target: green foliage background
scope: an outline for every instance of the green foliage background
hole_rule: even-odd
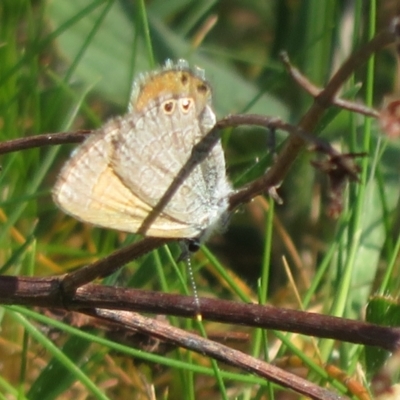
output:
[[[50,132],[99,127],[110,117],[125,113],[134,76],[163,64],[165,60],[183,58],[204,69],[213,87],[216,113],[220,118],[230,113],[249,112],[275,116],[296,124],[313,100],[289,78],[278,58],[280,50],[287,50],[292,61],[314,84],[322,86],[346,57],[371,37],[372,25],[385,28],[396,11],[395,2],[383,1],[376,10],[373,2],[356,1],[349,7],[345,1],[177,0],[130,1],[84,0],[3,0],[0,6],[0,141]],[[388,142],[382,135],[377,123],[332,107],[317,134],[346,151],[367,151],[360,182],[347,189],[344,213],[334,222],[325,216],[327,189],[326,177],[311,168],[309,161],[318,156],[306,152],[300,156],[279,191],[285,204],[268,208],[264,199],[259,198],[236,212],[226,233],[215,237],[193,259],[199,294],[252,302],[261,297],[284,307],[312,309],[333,315],[362,318],[371,294],[390,295],[390,316],[397,304],[399,285],[398,262],[399,142]],[[35,399],[70,398],[74,396],[102,398],[148,398],[152,383],[159,398],[205,398],[271,398],[281,390],[255,377],[223,371],[225,387],[216,385],[208,360],[178,350],[159,356],[105,338],[101,329],[83,331],[34,310],[5,306],[0,308],[2,368],[0,374],[0,396]],[[139,238],[82,225],[56,210],[49,193],[58,172],[73,146],[56,146],[2,155],[0,181],[0,270],[1,274],[42,276],[63,273],[101,257]],[[365,360],[362,346],[317,341],[315,350],[308,339],[278,333],[267,340],[265,332],[248,330],[252,336],[244,350],[260,357],[274,357],[273,345],[279,347],[278,356],[295,353],[302,358],[310,380],[346,394],[345,386],[329,378],[319,366],[329,360],[351,376],[359,366],[366,374],[366,386],[377,367],[373,361],[382,356],[369,353]],[[244,128],[222,132],[230,178],[238,188],[264,173],[273,160],[267,149],[267,131]],[[173,260],[180,250],[173,245],[133,262],[104,283],[189,293],[177,278]],[[379,108],[385,95],[396,92],[396,57],[392,48],[377,54],[375,62],[356,73],[343,89],[342,95]],[[282,256],[286,256],[300,292],[301,306],[295,299],[283,267]],[[216,16],[217,21],[198,46],[194,45],[203,27]],[[369,318],[380,323],[398,324],[385,319],[384,306]],[[171,318],[170,322],[189,329],[192,323]],[[278,131],[278,149],[286,136]],[[285,346],[278,346],[275,337],[284,340]],[[220,330],[239,328],[218,326]]]

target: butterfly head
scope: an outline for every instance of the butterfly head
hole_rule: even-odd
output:
[[[168,100],[184,99],[181,103],[182,111],[189,110],[190,107],[195,107],[197,115],[201,114],[205,108],[211,107],[212,93],[211,87],[204,77],[204,71],[200,69],[189,69],[188,65],[185,61],[181,60],[174,64],[171,62],[167,62],[163,69],[149,74],[143,75],[134,83],[130,104],[130,111],[142,112],[144,108],[161,98]],[[165,108],[165,112],[171,111],[171,106],[166,101]]]

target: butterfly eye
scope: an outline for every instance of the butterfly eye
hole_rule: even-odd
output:
[[[192,100],[188,98],[185,98],[180,100],[180,105],[183,112],[186,113],[188,112],[192,104]]]
[[[173,113],[175,106],[175,101],[172,100],[168,100],[162,104],[162,107],[165,113],[166,114],[168,115]]]
[[[197,87],[197,89],[198,93],[205,94],[207,93],[208,89],[206,85],[204,84],[199,84]]]
[[[181,76],[181,82],[184,86],[185,85],[188,83],[188,75],[184,73]]]

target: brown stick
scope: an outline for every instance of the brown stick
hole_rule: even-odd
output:
[[[136,313],[123,311],[115,311],[99,309],[85,311],[90,315],[106,319],[107,321],[111,320],[118,323],[126,329],[130,328],[145,334],[150,335],[159,339],[213,358],[228,364],[258,375],[284,387],[288,388],[316,400],[343,400],[345,397],[337,395],[306,380],[272,365],[232,348],[177,328],[156,320],[144,317]]]
[[[67,293],[62,290],[62,283],[65,276],[45,278],[0,276],[0,304],[28,305],[50,308],[61,308],[69,310],[80,310],[98,308],[173,315],[191,318],[198,314],[198,306],[192,296],[177,295],[136,289],[89,284],[82,286],[73,293]],[[266,305],[248,304],[218,299],[200,298],[200,311],[203,318],[220,322],[293,332],[320,337],[379,347],[391,351],[400,350],[400,329],[376,325],[364,322],[301,311],[287,309]]]

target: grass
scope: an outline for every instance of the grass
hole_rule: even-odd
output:
[[[218,117],[242,111],[277,116],[295,124],[313,101],[288,76],[278,59],[278,52],[286,48],[293,63],[314,83],[322,86],[345,57],[373,36],[377,19],[373,5],[366,13],[360,0],[347,12],[355,34],[350,33],[340,1],[261,2],[240,0],[210,1],[169,0],[137,1],[44,1],[4,0],[0,6],[0,137],[1,141],[49,132],[98,127],[111,116],[125,113],[133,76],[163,63],[166,58],[183,58],[203,68],[214,89],[215,105]],[[215,237],[192,260],[200,295],[273,304],[357,319],[363,318],[366,307],[369,319],[384,324],[395,324],[399,285],[398,260],[399,143],[386,141],[375,121],[332,108],[327,112],[325,125],[319,128],[320,136],[347,151],[368,152],[361,162],[360,182],[347,188],[344,211],[336,222],[326,217],[326,177],[309,166],[316,154],[302,153],[279,190],[285,204],[274,206],[267,197],[259,197],[234,214],[227,233]],[[0,378],[0,398],[54,399],[59,398],[150,398],[153,385],[158,398],[209,398],[272,399],[283,395],[281,389],[259,378],[218,366],[201,356],[177,349],[158,355],[140,348],[139,344],[121,344],[90,323],[78,330],[76,321],[62,320],[43,311],[14,306],[0,308],[2,368]],[[51,201],[50,191],[58,172],[73,146],[55,146],[2,156],[0,180],[0,270],[2,274],[44,276],[63,273],[91,262],[136,239],[125,234],[89,227],[61,214]],[[245,343],[232,344],[255,356],[281,362],[284,368],[292,368],[282,357],[295,354],[302,360],[302,372],[312,381],[348,395],[346,384],[329,376],[323,365],[328,362],[367,386],[384,356],[358,345],[311,339],[297,335],[205,323],[206,331],[244,331],[251,336]],[[180,250],[173,245],[134,261],[105,283],[189,294],[184,267],[179,280],[173,261]],[[271,162],[265,131],[245,128],[222,132],[229,174],[236,188],[262,175]],[[384,95],[393,91],[395,59],[387,52],[379,55],[351,78],[342,91],[369,105],[380,107]],[[219,19],[198,48],[193,45],[204,23],[215,13]],[[170,317],[170,323],[191,330],[194,322]],[[294,284],[290,284],[283,259],[287,262]],[[285,136],[278,132],[279,145]]]

